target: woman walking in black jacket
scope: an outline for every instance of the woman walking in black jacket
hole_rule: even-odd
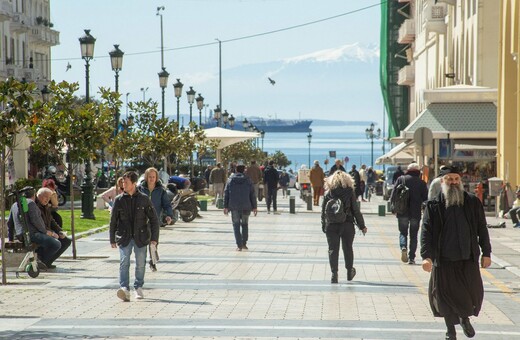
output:
[[[322,230],[326,234],[329,250],[329,262],[332,274],[331,283],[338,283],[338,263],[340,244],[340,240],[343,250],[345,265],[347,272],[347,280],[351,281],[357,273],[353,266],[354,256],[352,247],[355,234],[354,221],[360,230],[365,234],[367,229],[356,198],[352,177],[343,171],[336,171],[333,175],[329,177],[328,184],[329,190],[325,196],[322,205],[322,212],[321,216]],[[328,223],[326,210],[327,204],[332,199],[341,199],[342,206],[346,213],[346,218],[344,222],[340,223]]]

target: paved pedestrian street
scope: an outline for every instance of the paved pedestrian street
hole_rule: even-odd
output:
[[[356,275],[353,281],[347,282],[343,259],[340,255],[339,285],[331,285],[326,239],[321,230],[319,210],[308,212],[302,201],[296,197],[296,214],[289,214],[289,200],[279,198],[281,215],[267,215],[264,202],[260,203],[258,216],[250,218],[249,251],[236,251],[230,218],[212,206],[192,223],[179,222],[175,225],[161,229],[158,271],[153,273],[147,268],[143,300],[136,300],[132,291],[130,303],[117,299],[119,251],[110,247],[107,231],[84,237],[77,241],[77,259],[73,260],[70,251],[55,264],[59,267],[54,271],[43,272],[34,280],[23,273],[20,278],[9,272],[8,285],[0,286],[0,339],[238,339],[444,339],[445,327],[443,320],[432,316],[427,297],[428,274],[422,271],[418,254],[416,266],[400,262],[397,221],[390,213],[379,217],[379,205],[387,205],[380,197],[361,206],[368,228],[367,236],[357,233],[354,243]],[[490,229],[494,254],[492,267],[482,271],[485,288],[485,298],[480,317],[471,319],[477,333],[475,339],[520,339],[520,286],[519,279],[520,229],[513,229],[509,223],[506,229]],[[465,339],[461,329],[457,326],[458,339]],[[134,262],[132,258],[131,279],[133,283]]]

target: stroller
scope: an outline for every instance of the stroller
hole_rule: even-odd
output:
[[[28,203],[27,205],[26,193],[30,191],[34,191],[34,187],[25,187],[20,190],[14,189],[13,192],[7,197],[15,197],[17,208],[17,216],[13,216],[13,218],[17,218],[21,223],[23,227],[22,234],[17,236],[15,234],[14,221],[8,221],[8,236],[9,240],[5,245],[6,252],[5,256],[6,260],[6,267],[15,267],[16,276],[19,277],[19,272],[27,272],[30,277],[34,278],[38,277],[40,272],[38,267],[36,250],[37,246],[31,242],[27,221]],[[15,266],[19,263],[18,267]]]

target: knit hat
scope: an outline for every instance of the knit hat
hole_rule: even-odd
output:
[[[419,164],[415,163],[412,163],[408,165],[407,170],[409,171],[411,170],[420,171],[420,167]]]
[[[445,169],[441,169],[440,174],[440,176],[444,176],[448,174],[452,173],[456,174],[461,175],[461,172],[459,168],[455,166],[447,166],[443,168]]]

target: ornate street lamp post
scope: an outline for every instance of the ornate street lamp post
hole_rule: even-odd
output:
[[[114,50],[110,51],[109,53],[111,61],[111,65],[112,69],[115,73],[115,92],[118,93],[119,87],[119,73],[122,69],[124,52],[119,49],[119,44],[114,44]],[[119,127],[120,115],[119,108],[116,109],[115,126],[115,135],[117,135]]]
[[[370,139],[371,143],[371,163],[372,169],[374,166],[373,158],[374,150],[373,152],[374,139],[379,139],[381,134],[381,130],[379,127],[376,132],[375,130],[374,132],[374,123],[371,123],[369,128],[366,128],[365,132],[366,134],[367,139]]]
[[[82,213],[81,218],[90,219],[95,219],[93,212],[93,187],[91,173],[91,163],[89,158],[85,162],[85,175],[84,180],[81,186],[82,190]],[[93,58],[96,39],[91,35],[89,29],[84,29],[85,35],[79,38],[82,59],[86,60],[85,61],[86,95],[85,103],[90,103],[89,90],[89,63]]]
[[[162,112],[161,116],[163,120],[165,117],[165,88],[167,87],[169,74],[166,70],[165,67],[162,67],[162,71],[158,73],[160,87],[161,87],[162,108]],[[167,164],[168,158],[169,157],[165,156],[163,162],[163,171],[167,172],[168,171]],[[162,22],[162,14],[161,16],[161,24]],[[162,29],[162,24],[161,27]]]
[[[242,122],[242,126],[245,132],[246,130],[247,132],[247,130],[249,126],[249,122],[248,122],[247,118],[243,118],[245,119]]]
[[[264,147],[264,141],[265,131],[263,130],[260,131],[261,137],[261,142],[262,140],[261,149],[263,153]]]
[[[149,88],[147,86],[146,88],[142,87],[140,90],[143,94],[143,102],[146,102],[146,92],[147,92]]]
[[[231,114],[229,118],[228,119],[229,125],[231,130],[232,128],[233,130],[235,123],[235,117]]]
[[[310,131],[307,136],[308,140],[308,165],[310,169],[311,167],[311,145],[312,135]]]
[[[183,82],[182,84],[180,81],[181,80],[177,78],[177,81],[174,85],[173,83],[174,90],[174,94],[177,100],[177,122],[180,127],[180,108],[179,104],[180,98],[182,95]]]
[[[228,114],[227,110],[224,110],[224,113],[222,113],[222,121],[224,125],[224,128],[228,128],[227,127],[229,116],[229,112]]]
[[[195,97],[196,91],[192,89],[194,88],[190,86],[190,90],[189,90],[186,92],[190,110],[190,118],[189,122],[191,123],[193,119],[192,118],[192,106],[195,100]]]
[[[200,93],[199,93],[198,97],[194,100],[196,100],[197,107],[199,111],[199,126],[202,126],[202,110],[204,106],[204,97],[202,97]]]
[[[159,83],[161,88],[162,104],[162,113],[161,117],[165,119],[165,88],[167,87],[169,74],[165,69],[165,67],[162,67],[162,71],[158,73],[159,79]]]
[[[217,128],[218,127],[220,127],[221,115],[221,110],[218,104],[217,106],[214,110],[214,118],[216,121]]]

